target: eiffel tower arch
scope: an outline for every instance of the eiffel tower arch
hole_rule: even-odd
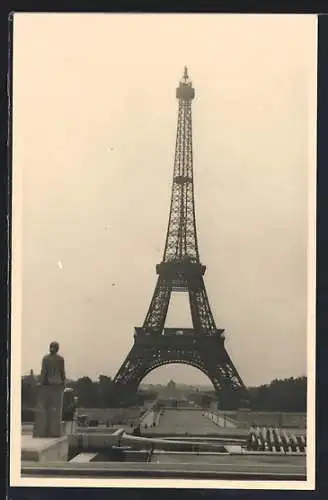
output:
[[[176,95],[178,102],[178,117],[171,199],[168,225],[162,261],[156,267],[158,278],[148,311],[142,327],[135,327],[134,344],[114,378],[115,391],[124,399],[129,400],[136,392],[139,384],[148,373],[161,366],[172,363],[183,363],[199,369],[210,379],[217,394],[222,407],[233,408],[248,400],[248,392],[225,348],[224,330],[217,328],[211,309],[204,282],[206,267],[200,260],[197,235],[194,196],[192,135],[192,110],[191,103],[195,96],[195,92],[186,67],[183,76],[176,90]],[[165,322],[172,292],[188,292],[192,324],[192,328],[165,328]]]

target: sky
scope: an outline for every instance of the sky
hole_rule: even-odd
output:
[[[15,14],[13,58],[13,176],[21,175],[20,201],[23,216],[14,222],[21,247],[21,289],[13,289],[13,294],[21,292],[21,371],[38,370],[51,340],[59,341],[69,379],[86,375],[96,379],[101,373],[113,377],[132,346],[134,327],[143,323],[156,282],[155,265],[161,261],[168,221],[177,117],[175,89],[187,64],[197,96],[193,102],[193,134],[196,213],[201,261],[207,266],[205,283],[217,327],[226,329],[226,348],[246,385],[266,384],[275,378],[306,375],[308,200],[311,134],[313,129],[313,79],[316,68],[316,24],[313,16],[54,14]],[[200,371],[184,365],[166,366],[153,371],[143,382],[164,383],[171,379],[192,384],[210,383]],[[179,295],[170,305],[166,326],[191,326],[186,296]]]

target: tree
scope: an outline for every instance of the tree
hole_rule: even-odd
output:
[[[113,382],[111,378],[107,376],[103,375],[100,375],[98,381],[98,403],[100,407],[104,408],[112,406],[114,404],[113,397]]]
[[[287,378],[282,380],[276,379],[269,384],[250,389],[252,408],[256,410],[269,411],[302,412],[306,412],[307,388],[307,378],[305,376],[294,378],[295,377]]]
[[[77,395],[80,407],[84,407],[88,408],[93,407],[99,407],[99,398],[97,392],[97,383],[94,382],[88,377],[85,376],[80,378],[75,382],[71,384]]]

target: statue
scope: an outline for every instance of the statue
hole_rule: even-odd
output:
[[[63,398],[65,379],[65,371],[64,358],[58,354],[59,346],[58,342],[52,342],[49,347],[49,354],[45,355],[42,360],[41,372],[35,422],[33,435],[36,437],[60,437],[62,434],[62,416]]]

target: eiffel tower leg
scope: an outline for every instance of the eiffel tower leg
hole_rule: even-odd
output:
[[[123,400],[130,399],[132,395],[136,393],[138,387],[139,381],[138,373],[146,361],[145,357],[145,353],[141,352],[138,346],[134,345],[117,373],[114,380],[117,389],[116,393],[119,398]]]
[[[156,332],[161,335],[163,329],[167,313],[171,295],[172,288],[172,284],[166,279],[160,276],[159,276],[149,308],[143,325],[144,329],[152,332]]]
[[[223,344],[218,352],[207,355],[205,363],[209,366],[209,370],[210,376],[214,383],[220,407],[227,410],[231,410],[248,404],[248,392],[241,379],[226,350]]]
[[[135,342],[127,357],[115,377],[114,382],[116,389],[116,393],[118,398],[123,401],[127,401],[133,399],[138,389],[139,384],[146,375],[148,373],[157,366],[155,361],[158,361],[160,355],[156,344],[151,339],[152,336],[146,337],[141,331],[141,335],[135,334]]]
[[[202,275],[189,281],[189,299],[192,318],[194,329],[200,333],[204,333],[207,334],[213,332],[214,334],[217,330],[214,319],[212,314],[207,295]]]
[[[136,328],[135,339],[134,345],[119,370],[114,380],[115,384],[119,390],[116,392],[122,397],[124,393],[126,398],[130,398],[132,394],[136,393],[138,386],[144,375],[145,370],[150,366],[153,358],[157,343],[156,341],[161,334],[163,330],[171,294],[172,286],[165,278],[159,276],[149,308],[142,329]]]

